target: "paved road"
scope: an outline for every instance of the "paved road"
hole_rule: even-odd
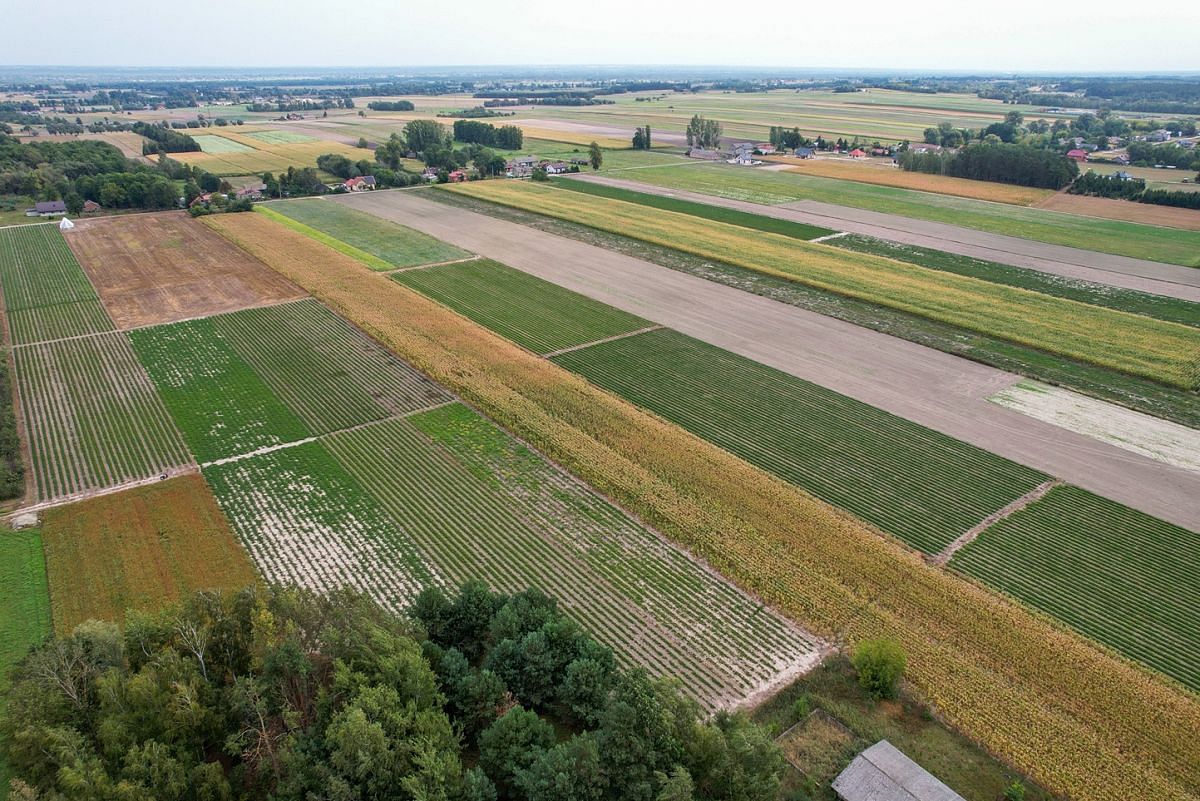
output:
[[[344,195],[335,200],[408,226],[578,292],[984,448],[1172,522],[1200,531],[1200,473],[1166,465],[987,402],[984,398],[1019,380],[1018,376],[945,353],[608,250],[426,199],[422,189]]]
[[[1100,253],[974,230],[956,226],[808,200],[776,205],[767,205],[658,186],[605,175],[581,174],[574,179],[677,198],[889,240],[1118,287],[1200,302],[1200,269]]]

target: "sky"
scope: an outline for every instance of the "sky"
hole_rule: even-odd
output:
[[[132,66],[379,66],[639,64],[704,65],[1008,72],[1200,71],[1200,2],[1131,3],[1126,0],[1094,0],[1084,3],[1025,0],[948,4],[879,0],[823,4],[814,2],[741,4],[708,0],[606,0],[592,4],[525,0],[520,3],[468,0],[438,3],[379,0],[208,0],[194,3],[149,4],[130,0],[62,0],[56,3],[0,0],[0,14],[7,30],[0,62],[11,65]]]

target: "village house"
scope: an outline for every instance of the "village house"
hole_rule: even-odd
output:
[[[917,143],[913,144],[910,144],[909,149],[911,152],[918,153],[932,153],[940,152],[942,149],[940,145],[925,143]]]
[[[422,173],[422,178],[428,182],[436,181],[438,177],[438,169],[433,167],[426,167]]]
[[[516,178],[527,177],[531,175],[538,162],[537,158],[533,156],[518,156],[506,162],[506,176]]]
[[[249,185],[242,188],[237,191],[235,196],[237,200],[258,200],[262,199],[265,186],[261,184],[257,185]]]
[[[767,143],[759,143],[754,146],[754,149],[758,151],[760,154],[767,155],[774,154],[776,150],[773,144]]]
[[[102,209],[100,204],[92,200],[86,200],[83,205],[82,208],[83,213],[92,213],[101,211]]]
[[[796,147],[794,153],[795,157],[802,159],[809,159],[814,158],[815,152],[812,148],[804,147]]]
[[[1088,153],[1084,150],[1076,148],[1067,152],[1066,157],[1078,162],[1086,162],[1088,159]]]
[[[833,782],[831,787],[841,801],[965,801],[962,797],[892,745],[886,740],[882,740],[859,754]]]
[[[718,151],[698,148],[690,148],[687,153],[687,157],[696,159],[714,161],[720,160],[724,158],[724,154]]]
[[[351,192],[367,191],[372,190],[376,187],[376,181],[374,176],[357,176],[345,180],[342,185],[346,191]]]
[[[467,178],[465,171],[461,170],[455,170],[448,173],[448,182],[453,183],[465,182]]]
[[[64,215],[68,212],[64,201],[60,200],[54,200],[48,201],[37,202],[34,208],[26,210],[25,215],[29,217],[48,217]]]
[[[557,161],[555,162],[545,162],[540,165],[545,171],[548,174],[561,174],[569,172],[570,167],[565,161]]]
[[[860,159],[866,157],[866,152],[858,148],[856,148],[849,152],[849,156],[854,159]]]

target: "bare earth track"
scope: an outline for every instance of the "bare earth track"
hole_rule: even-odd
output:
[[[119,329],[125,329],[171,322],[304,297],[306,293],[185,214],[175,212],[79,220],[65,237]]]
[[[425,199],[420,190],[383,192],[343,197],[337,201],[391,219],[634,314],[818,384],[1047,473],[1157,517],[1196,530],[1200,529],[1200,473],[1163,464],[988,402],[986,398],[1020,380],[1018,376],[925,347],[597,247]]]
[[[582,180],[650,194],[671,197],[903,243],[1107,285],[1200,302],[1200,269],[1129,258],[968,229],[956,226],[808,200],[776,205],[767,205],[651,185],[636,181],[599,175],[584,175],[571,180]]]

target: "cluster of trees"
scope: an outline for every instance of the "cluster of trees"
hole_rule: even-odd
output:
[[[393,616],[362,596],[346,592],[323,597],[297,590],[201,593],[162,613],[129,613],[124,628],[92,621],[33,650],[15,670],[2,727],[14,776],[13,797],[22,801],[238,799],[419,799],[426,801],[744,801],[776,797],[784,759],[768,734],[739,714],[707,719],[671,685],[616,666],[612,651],[594,642],[537,590],[506,597],[469,583],[452,599],[435,590],[421,593],[408,620]]]
[[[468,119],[459,119],[454,122],[452,127],[454,139],[462,142],[478,144],[505,150],[520,150],[523,145],[523,130],[516,125],[505,125],[498,127],[491,124]]]
[[[186,152],[195,152],[201,150],[199,144],[187,134],[181,133],[167,126],[148,123],[139,122],[132,125],[132,130],[150,141],[143,144],[143,154]]]
[[[465,119],[489,118],[513,116],[515,112],[501,112],[481,106],[476,106],[472,108],[449,112],[439,112],[437,116],[441,117]]]
[[[1013,95],[1014,102],[1046,106],[1059,106],[1073,108],[1117,108],[1130,111],[1173,114],[1200,114],[1200,81],[1192,77],[1142,79],[1112,78],[1067,79],[1056,84],[1057,93],[1023,92]]]
[[[302,98],[287,98],[272,102],[263,102],[251,103],[246,106],[250,112],[292,112],[322,110],[337,108],[351,109],[355,108],[355,101],[348,95],[344,95],[323,97],[318,99]]]
[[[1144,142],[1132,142],[1127,146],[1127,151],[1131,164],[1138,166],[1145,166],[1168,165],[1180,168],[1200,170],[1200,148],[1190,150],[1173,143],[1166,143],[1156,144]]]
[[[686,131],[688,147],[697,147],[703,149],[715,149],[719,147],[723,131],[719,121],[707,119],[699,115],[694,115],[689,122]]]
[[[632,139],[632,147],[636,150],[649,150],[652,146],[651,127],[648,125],[636,129]]]
[[[403,100],[397,101],[372,101],[367,103],[368,109],[379,111],[412,111],[415,107],[411,101]]]
[[[1145,181],[1137,178],[1121,179],[1114,175],[1102,175],[1092,172],[1088,172],[1077,179],[1069,189],[1069,193],[1076,194],[1121,199],[1151,204],[1194,209],[1200,209],[1200,192],[1176,191],[1160,189],[1146,190]]]
[[[1079,173],[1077,164],[1058,153],[1024,145],[999,143],[978,143],[964,147],[953,153],[922,153],[903,151],[897,157],[898,166],[906,170],[1042,188],[1059,189],[1071,183]]]

